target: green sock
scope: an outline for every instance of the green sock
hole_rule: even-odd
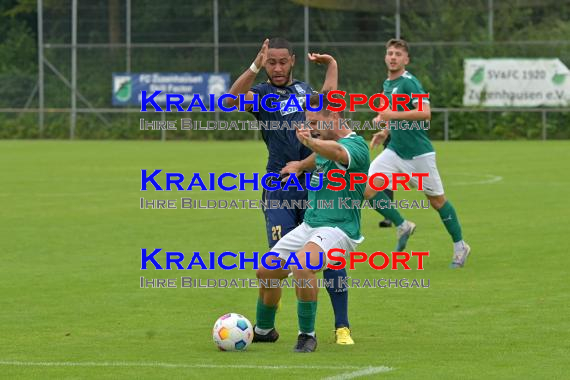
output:
[[[440,217],[446,228],[448,232],[451,236],[454,242],[458,242],[462,240],[462,234],[461,227],[458,220],[455,210],[450,201],[446,201],[446,202],[438,211]]]
[[[274,328],[275,322],[275,317],[277,306],[268,306],[263,304],[261,298],[258,298],[257,306],[256,325],[258,327],[261,329],[270,329]]]
[[[393,222],[396,226],[400,226],[404,221],[404,220],[400,213],[394,208],[383,208],[377,207],[379,208],[375,208],[375,211],[379,212],[383,217]],[[384,191],[379,191],[372,200],[375,200],[378,205],[389,207],[390,198],[386,195]],[[384,200],[383,202],[379,202],[380,200]]]
[[[299,330],[303,333],[311,333],[315,331],[315,323],[317,307],[317,301],[304,301],[298,300],[298,312]]]

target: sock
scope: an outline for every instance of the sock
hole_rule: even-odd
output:
[[[258,327],[257,328],[257,324],[254,329],[256,334],[261,335],[266,335],[273,329],[262,329]]]
[[[394,191],[389,189],[390,188],[387,188],[383,191],[387,196],[392,202],[394,199]],[[385,218],[385,220],[391,221],[389,219]]]
[[[317,307],[317,301],[304,301],[298,300],[298,313],[299,329],[301,333],[309,334],[315,331],[315,323]]]
[[[275,320],[275,314],[278,306],[268,306],[263,304],[262,300],[258,297],[257,307],[256,322],[256,326],[261,330],[265,330],[274,328]]]
[[[316,335],[315,331],[308,333],[306,333],[299,331],[299,333],[297,334],[301,335],[299,334],[304,334],[314,337],[316,337]]]
[[[389,199],[393,201],[394,199],[394,194],[393,190],[386,188],[383,192],[387,195]]]
[[[454,242],[454,251],[456,251],[460,250],[464,248],[464,241],[462,240],[458,242]]]
[[[378,212],[385,218],[388,219],[394,223],[394,225],[399,226],[404,222],[404,220],[398,211],[394,208],[381,208],[379,207],[374,210]],[[389,206],[390,199],[384,191],[379,191],[372,200],[375,200],[377,204],[382,205]],[[382,199],[384,201],[379,203]]]
[[[327,286],[327,290],[331,301],[335,317],[335,328],[344,327],[349,327],[348,314],[348,290],[346,286],[340,284],[339,279],[346,279],[347,275],[345,268],[339,270],[327,269],[323,271],[323,276],[327,282],[333,281],[332,287]]]
[[[446,201],[446,202],[438,211],[440,217],[446,228],[448,232],[451,236],[454,242],[460,242],[462,239],[462,234],[461,227],[458,220],[455,210],[450,201]]]

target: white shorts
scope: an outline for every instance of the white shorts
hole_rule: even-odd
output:
[[[323,266],[330,262],[326,254],[331,249],[336,248],[343,249],[347,252],[354,251],[356,247],[363,239],[357,241],[348,237],[344,231],[337,227],[319,227],[313,228],[304,222],[303,223],[281,238],[271,250],[273,252],[278,253],[280,259],[287,261],[292,252],[296,253],[302,249],[307,242],[312,242],[318,245],[324,253]],[[299,263],[304,267],[306,263]],[[342,255],[334,253],[335,256]]]
[[[392,173],[405,173],[411,176],[412,173],[428,173],[429,177],[423,177],[423,190],[425,194],[432,196],[444,195],[443,185],[437,168],[435,152],[432,154],[423,155],[410,160],[405,160],[400,157],[393,151],[389,149],[385,149],[382,153],[373,160],[369,168],[369,176],[378,173],[386,174],[391,181],[392,179]],[[418,183],[417,177],[413,177],[410,181],[411,185],[416,188]]]

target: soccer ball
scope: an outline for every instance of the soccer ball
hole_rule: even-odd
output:
[[[212,333],[214,342],[221,351],[244,351],[251,343],[253,339],[253,328],[249,320],[242,315],[234,313],[228,313],[219,318],[214,325]]]

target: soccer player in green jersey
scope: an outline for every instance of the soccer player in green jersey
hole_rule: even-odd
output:
[[[314,170],[310,182],[313,187],[318,186],[322,175],[322,187],[316,191],[309,191],[308,199],[312,207],[306,210],[303,223],[281,238],[271,250],[278,254],[283,265],[295,253],[300,265],[284,269],[282,264],[278,269],[260,268],[257,272],[257,278],[265,280],[287,278],[291,270],[295,279],[303,281],[312,286],[296,287],[299,330],[298,340],[294,352],[313,352],[317,345],[315,326],[318,290],[315,270],[310,269],[306,264],[307,260],[314,267],[324,268],[328,259],[326,254],[330,249],[337,248],[352,252],[363,239],[360,232],[361,214],[360,208],[347,208],[342,206],[338,199],[364,200],[365,184],[357,184],[353,190],[347,185],[345,189],[337,191],[328,189],[327,171],[340,168],[346,174],[334,176],[343,177],[349,183],[350,173],[367,174],[370,162],[368,146],[364,139],[346,127],[342,128],[339,123],[342,113],[331,112],[325,108],[330,104],[321,93],[323,109],[317,112],[306,111],[306,122],[309,128],[297,130],[297,139],[315,153],[303,160],[289,165],[283,169],[282,173],[289,173],[307,170]],[[281,296],[281,287],[265,287],[261,284],[257,306],[256,325],[254,331],[254,340],[258,342],[274,342],[278,336],[275,326],[275,312]],[[312,95],[309,101],[310,107],[317,107],[319,103],[319,95]],[[333,129],[318,129],[325,122],[333,122]],[[324,202],[328,203],[327,207],[317,207]]]
[[[387,42],[386,47],[385,63],[388,70],[388,79],[384,82],[383,91],[392,104],[392,94],[407,94],[411,99],[407,106],[410,111],[404,111],[403,107],[399,105],[397,110],[392,110],[391,104],[387,110],[379,114],[375,120],[391,121],[390,128],[375,134],[371,143],[371,149],[378,145],[390,134],[391,140],[386,148],[370,165],[369,175],[376,173],[385,173],[390,179],[392,173],[429,173],[428,177],[423,179],[424,192],[433,207],[439,214],[441,219],[453,241],[454,251],[451,268],[463,267],[470,252],[470,246],[463,240],[461,227],[454,207],[445,196],[442,182],[436,164],[435,152],[426,131],[422,128],[406,129],[401,126],[409,126],[413,121],[420,122],[431,119],[429,100],[422,98],[421,111],[418,97],[413,99],[412,94],[426,94],[418,79],[406,70],[406,66],[409,62],[409,49],[406,41],[399,39],[392,39]],[[415,223],[404,220],[397,209],[377,209],[383,216],[391,220],[398,228],[398,242],[397,251],[403,250],[409,237],[415,231]],[[376,192],[367,186],[366,193],[366,199],[373,198],[379,200],[388,198],[383,192]],[[374,184],[379,187],[383,184],[383,179],[377,179]],[[417,179],[413,178],[411,183],[417,185]]]

